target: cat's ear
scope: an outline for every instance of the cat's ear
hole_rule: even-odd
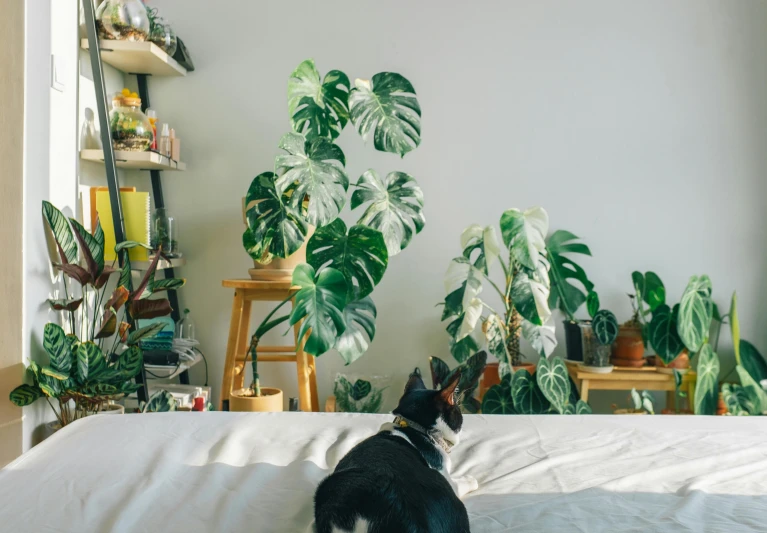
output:
[[[420,371],[417,367],[414,372],[410,374],[409,378],[406,384],[404,392],[405,394],[414,390],[422,390],[427,389],[422,379]]]
[[[446,403],[451,406],[455,406],[457,396],[456,392],[460,381],[461,375],[460,369],[457,369],[454,374],[444,388],[441,389],[439,393],[439,397]]]

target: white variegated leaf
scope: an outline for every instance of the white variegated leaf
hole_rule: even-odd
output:
[[[532,347],[540,356],[545,358],[551,355],[556,347],[557,343],[555,328],[553,324],[545,324],[541,326],[534,324],[527,320],[523,320],[522,327],[522,335]]]
[[[468,304],[463,306],[464,310],[464,318],[459,329],[458,335],[455,337],[456,342],[461,340],[474,331],[479,320],[482,314],[483,306],[482,300],[478,298],[473,298]]]

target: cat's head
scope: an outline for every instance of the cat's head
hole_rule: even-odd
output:
[[[431,390],[426,387],[418,371],[411,374],[399,403],[393,414],[401,416],[418,424],[429,430],[435,429],[441,432],[444,438],[453,445],[458,443],[463,421],[460,405],[458,386],[462,372],[458,371],[453,375],[448,383],[440,390]]]

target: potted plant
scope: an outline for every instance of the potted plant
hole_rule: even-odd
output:
[[[531,375],[535,370],[535,364],[524,363],[520,345],[520,337],[524,337],[542,358],[551,354],[556,345],[555,327],[550,323],[550,277],[545,240],[549,224],[547,212],[538,206],[525,211],[510,209],[503,213],[499,222],[503,244],[508,255],[501,256],[501,246],[494,226],[481,227],[475,224],[465,229],[461,236],[462,255],[452,260],[445,276],[446,296],[443,303],[442,321],[448,321],[446,329],[450,337],[449,343],[451,354],[461,364],[481,348],[486,348],[499,362],[487,364],[482,382],[498,382],[516,368],[525,367]],[[499,312],[479,297],[486,283],[501,299],[503,307]],[[492,268],[496,264],[500,266],[499,277]],[[502,280],[500,284],[495,282],[496,277]]]
[[[581,329],[583,361],[582,367],[592,372],[605,373],[612,371],[613,367],[610,363],[610,357],[613,343],[617,337],[619,328],[616,317],[611,311],[604,309],[599,309],[599,299],[597,293],[593,291],[588,294],[587,303],[588,311],[591,317],[590,327]]]
[[[540,358],[534,377],[525,369],[520,369],[511,374],[506,374],[498,385],[491,387],[483,397],[482,406],[482,414],[564,414],[592,414],[589,404],[579,398],[577,392],[571,385],[568,372],[564,360],[555,356],[549,359]]]
[[[633,404],[633,408],[619,409],[617,405],[613,403],[614,414],[619,415],[638,415],[655,414],[654,407],[654,400],[651,394],[647,391],[642,391],[641,394],[637,392],[635,388],[631,389],[630,398]]]
[[[329,72],[322,81],[312,60],[305,60],[292,74],[288,83],[288,108],[293,130],[282,137],[279,146],[285,153],[275,157],[274,172],[265,172],[253,179],[246,198],[248,227],[243,236],[243,245],[254,260],[267,263],[274,258],[288,259],[306,244],[306,260],[293,268],[291,279],[297,291],[274,308],[257,328],[251,340],[250,354],[255,378],[249,388],[232,392],[229,409],[245,408],[239,400],[277,410],[276,398],[262,399],[279,395],[260,386],[257,370],[257,352],[260,339],[270,330],[286,321],[293,325],[301,323],[298,338],[304,341],[304,352],[318,357],[334,347],[348,365],[364,354],[375,336],[376,307],[370,295],[383,277],[390,258],[406,248],[412,239],[424,227],[423,194],[415,179],[404,172],[392,171],[384,179],[373,169],[366,170],[358,180],[351,198],[351,209],[367,206],[357,223],[350,228],[338,217],[344,205],[350,184],[345,170],[346,160],[342,149],[333,142],[347,123],[351,121],[364,140],[372,133],[376,150],[403,156],[420,144],[420,109],[413,86],[401,75],[388,72],[376,74],[370,80],[356,79],[353,89],[346,74],[336,70]],[[277,319],[271,317],[290,300],[294,301],[292,312]],[[317,228],[309,237],[310,226]]]
[[[59,257],[53,266],[64,274],[62,282],[66,298],[48,301],[52,309],[61,312],[64,328],[54,323],[45,324],[43,347],[48,356],[48,364],[41,365],[32,360],[27,369],[32,383],[20,385],[11,392],[10,399],[15,405],[24,406],[44,397],[56,416],[59,428],[85,416],[107,409],[113,401],[138,390],[142,386],[131,382],[143,367],[143,357],[138,341],[157,333],[163,326],[156,324],[130,332],[130,323],[143,318],[152,318],[170,313],[170,303],[165,299],[148,299],[155,293],[178,288],[184,284],[184,279],[156,280],[154,275],[160,254],[156,255],[137,288],[133,286],[128,249],[142,245],[129,241],[118,244],[114,249],[124,260],[121,270],[104,264],[104,234],[98,221],[93,235],[74,219],[69,220],[49,202],[43,202],[43,216]],[[106,289],[113,274],[119,274],[119,280],[113,290]],[[56,408],[51,400],[58,402]]]
[[[244,201],[247,227],[243,235],[243,246],[257,264],[250,275],[257,279],[290,278],[294,267],[306,261],[307,248],[315,227],[325,238],[347,228],[337,217],[345,204],[350,181],[346,173],[346,158],[340,147],[333,143],[350,120],[364,140],[373,133],[375,149],[403,156],[420,144],[420,109],[413,86],[400,74],[385,72],[374,75],[371,80],[357,79],[353,88],[347,75],[337,70],[330,71],[322,80],[312,60],[305,60],[293,71],[288,82],[288,110],[293,131],[284,135],[278,146],[286,152],[276,158],[273,171],[261,173],[253,180]],[[382,233],[388,257],[398,254],[424,226],[423,195],[415,179],[403,172],[394,171],[383,177],[370,168],[357,181],[351,200],[351,210],[369,204],[357,224],[349,230],[349,235],[364,240],[374,229]],[[377,261],[385,268],[386,258],[376,257]]]
[[[567,359],[571,361],[583,362],[584,358],[584,331],[589,331],[591,326],[589,321],[580,320],[575,317],[576,312],[587,300],[589,295],[593,293],[594,285],[589,280],[584,269],[572,259],[572,254],[578,254],[592,256],[588,246],[578,241],[578,236],[564,230],[558,230],[549,237],[546,244],[548,259],[551,264],[549,274],[551,289],[550,305],[557,308],[565,315],[564,325]]]

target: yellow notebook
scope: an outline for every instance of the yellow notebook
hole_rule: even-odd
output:
[[[148,192],[135,192],[121,191],[120,194],[122,206],[126,239],[150,245],[150,200]],[[109,195],[108,191],[96,190],[96,208],[105,236],[105,252],[104,257],[106,261],[112,261],[116,259],[114,248],[116,243]],[[148,261],[150,251],[141,247],[135,247],[129,251],[129,256],[132,261]]]

